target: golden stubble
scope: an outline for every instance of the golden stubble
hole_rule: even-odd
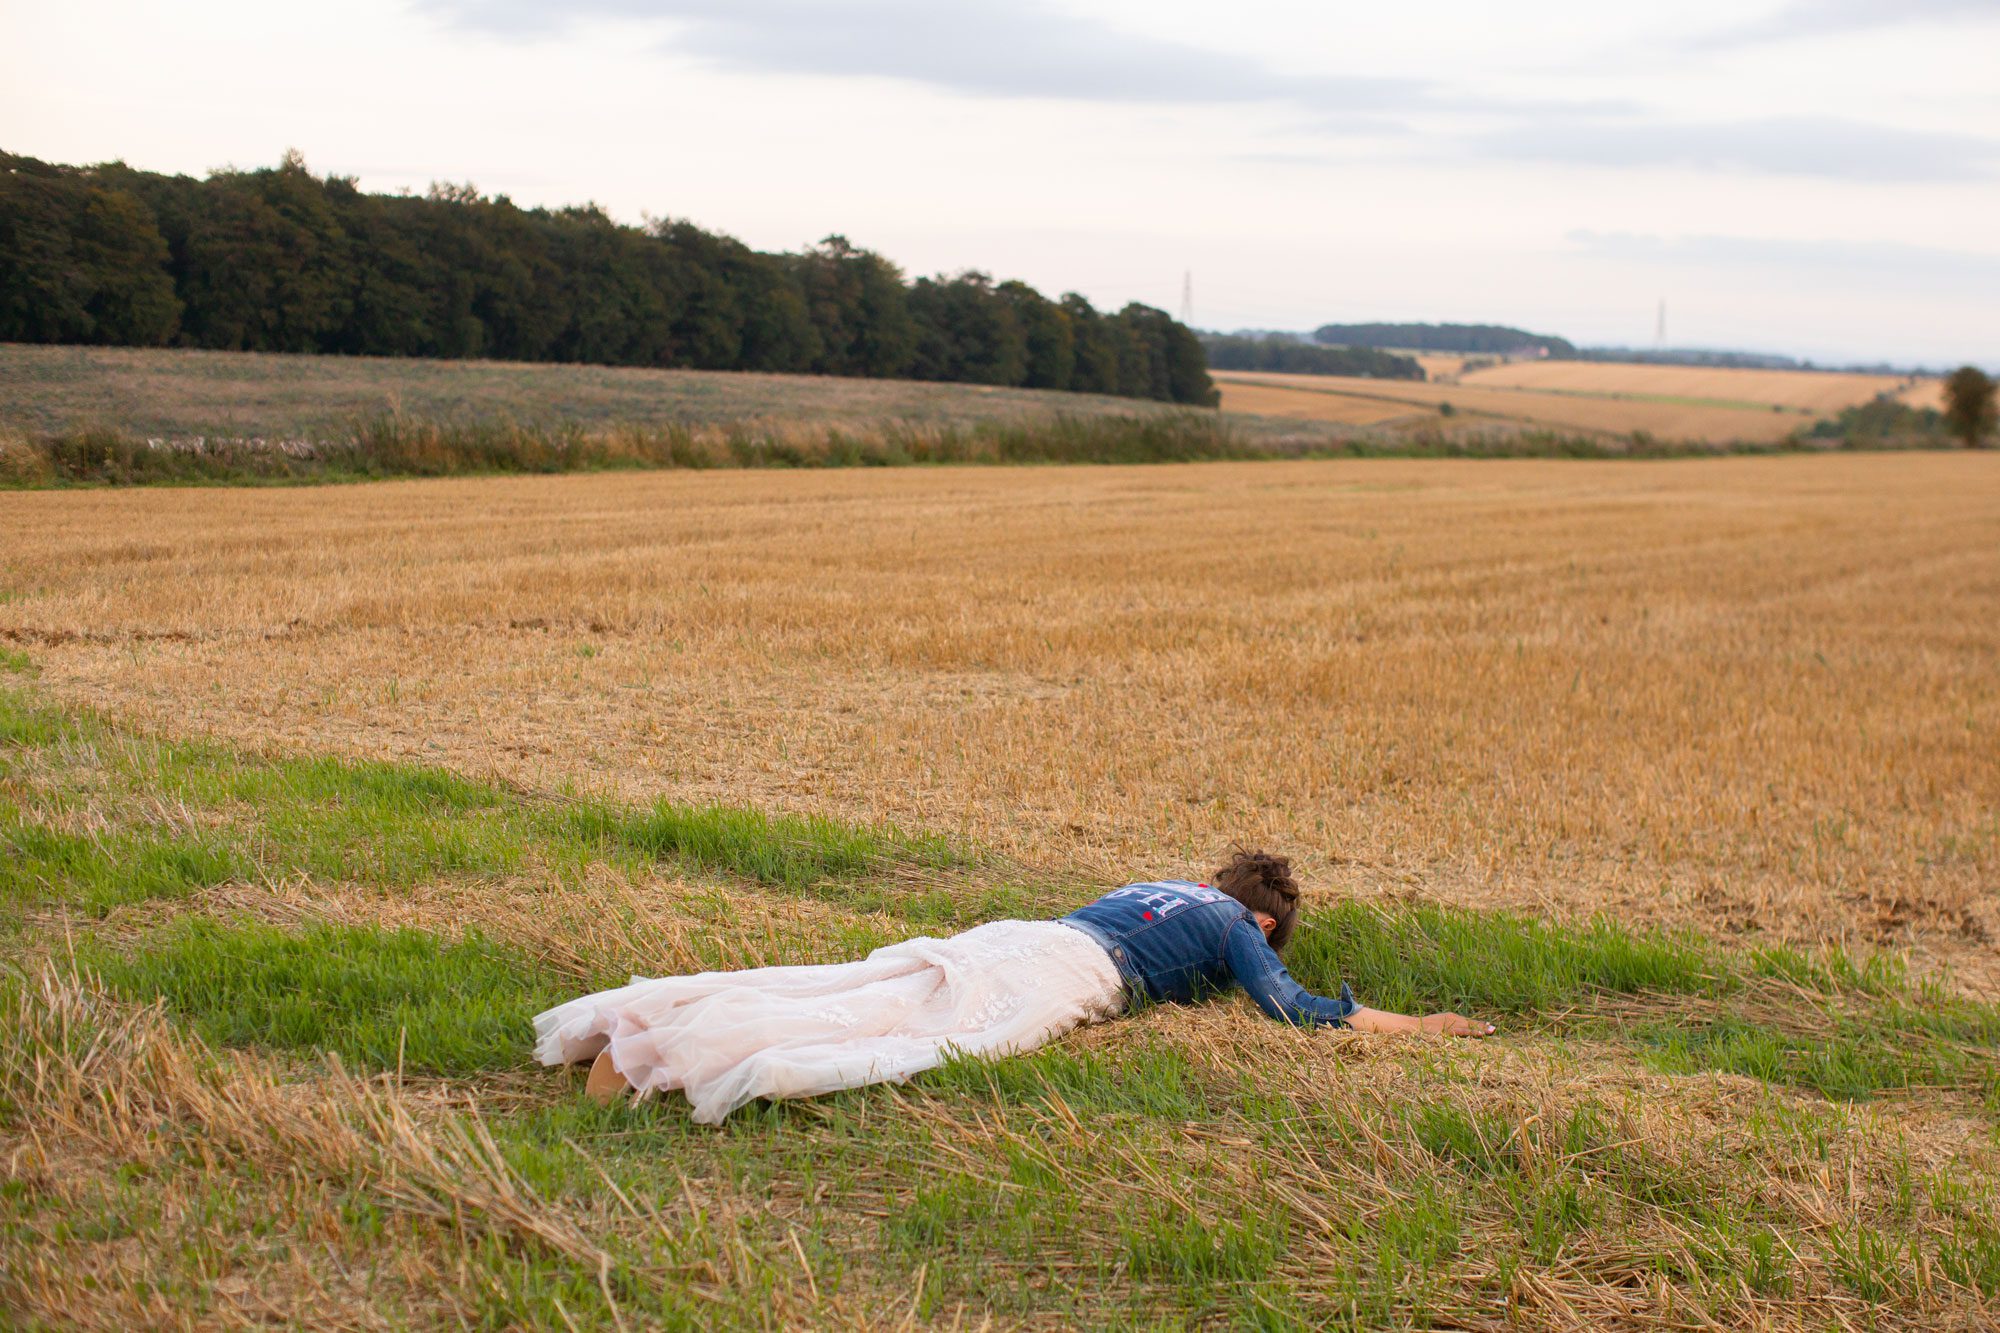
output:
[[[35,661],[44,691],[178,735],[205,734],[262,747],[426,761],[522,783],[815,811],[949,831],[1035,865],[1116,877],[1201,869],[1232,841],[1292,851],[1322,891],[1402,895],[1782,938],[1910,949],[1979,990],[1994,984],[2000,835],[2000,469],[1987,457],[1930,454],[1624,463],[1351,461],[1147,467],[657,474],[415,482],[314,489],[0,494],[0,637]]]
[[[1463,375],[1467,384],[1546,391],[1628,395],[1660,395],[1779,406],[1828,413],[1913,386],[1912,376],[1883,374],[1555,360],[1520,360],[1476,369]],[[1935,379],[1916,379],[1914,384],[1937,384]]]
[[[1488,381],[1488,371],[1474,371],[1454,380],[1414,381],[1260,372],[1214,372],[1224,410],[1303,420],[1374,424],[1415,416],[1435,422],[1445,404],[1462,413],[1561,432],[1620,435],[1642,432],[1672,443],[1774,444],[1808,428],[1814,419],[1798,407],[1749,399],[1738,405],[1662,390],[1543,388]],[[1864,392],[1850,401],[1861,402],[1872,396]]]

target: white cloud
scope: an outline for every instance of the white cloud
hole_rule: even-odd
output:
[[[1993,22],[1999,15],[1992,0],[1797,0],[1768,17],[1726,27],[1694,38],[1689,44],[1699,49],[1718,49],[1797,40],[1920,24],[1950,24],[1962,20]]]
[[[1617,170],[1640,170],[1662,167],[1708,172],[1818,177],[1861,182],[1961,181],[1991,179],[2000,168],[2000,140],[1969,134],[1907,129],[1835,117],[1783,116],[1751,120],[1687,124],[1669,121],[1542,119],[1480,136],[1474,143],[1478,154]]]
[[[1978,296],[1984,300],[2000,300],[2000,252],[1957,250],[1881,241],[1783,238],[1730,235],[1659,236],[1654,234],[1604,233],[1578,229],[1567,238],[1583,255],[1667,267],[1694,266],[1776,272],[1843,275],[1843,286],[1884,286],[1903,291],[1916,287]]]
[[[1280,73],[1256,59],[1115,29],[1088,17],[1033,3],[1001,3],[997,0],[841,0],[578,0],[558,6],[514,0],[425,0],[424,8],[462,26],[532,38],[591,17],[654,21],[671,30],[662,47],[740,72],[894,79],[976,96],[1196,104],[1288,100],[1330,110],[1394,108],[1425,104],[1435,93],[1425,80],[1399,77],[1307,77]]]

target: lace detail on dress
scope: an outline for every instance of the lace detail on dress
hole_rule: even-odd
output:
[[[984,925],[947,939],[919,938],[878,949],[861,961],[823,966],[767,968],[654,979],[637,978],[627,987],[583,997],[536,1016],[537,1056],[548,1065],[586,1060],[608,1048],[613,1062],[642,1094],[684,1088],[699,1122],[715,1123],[752,1098],[812,1095],[878,1081],[902,1081],[956,1053],[996,1055],[1032,1049],[1082,1023],[1108,1018],[1123,1008],[1123,985],[1108,955],[1091,937],[1057,922],[1004,921]]]
[[[1019,996],[996,996],[990,998],[964,1018],[965,1024],[974,1029],[981,1029],[993,1026],[1017,1015],[1025,1005],[1025,1000]]]

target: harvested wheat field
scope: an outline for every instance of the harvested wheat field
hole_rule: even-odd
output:
[[[1220,405],[1224,412],[1346,425],[1365,426],[1433,414],[1433,407],[1396,400],[1366,397],[1254,382],[1220,373],[1215,378],[1221,398]]]
[[[1450,384],[1267,372],[1215,372],[1213,376],[1224,396],[1224,408],[1245,412],[1261,410],[1239,405],[1230,397],[1244,387],[1289,395],[1281,400],[1268,400],[1262,411],[1317,421],[1302,406],[1323,397],[1332,403],[1368,404],[1370,410],[1400,409],[1406,412],[1438,414],[1445,403],[1461,414],[1547,429],[1601,435],[1626,435],[1641,431],[1663,440],[1712,444],[1775,444],[1811,425],[1812,417],[1793,408],[1689,398],[1598,395],[1572,391],[1488,385],[1481,370]]]
[[[1484,359],[1474,354],[1450,352],[1436,352],[1396,349],[1386,349],[1410,356],[1417,361],[1432,381],[1459,375],[1468,361]]]
[[[1897,399],[1912,408],[1942,411],[1945,405],[1943,380],[1930,379],[1920,381],[1901,390],[1896,395]]]
[[[1720,405],[1777,406],[1826,416],[1908,386],[1909,376],[1816,371],[1694,367],[1632,363],[1566,361],[1518,361],[1475,370],[1461,380],[1468,385],[1620,397],[1696,400]]]
[[[1648,462],[1277,462],[1144,467],[685,473],[405,482],[316,489],[0,493],[0,903],[10,930],[0,1000],[0,1309],[29,1326],[942,1327],[1987,1328],[2000,1316],[2000,471],[1979,455],[1829,456]],[[671,1099],[603,1110],[526,1056],[528,1014],[627,975],[835,959],[999,916],[1051,916],[1110,882],[1205,869],[1236,841],[1294,853],[1314,896],[1289,965],[1308,986],[1353,985],[1365,1003],[1491,1016],[1502,1034],[1484,1044],[1287,1030],[1237,999],[1148,1011],[1008,1061],[958,1061],[911,1083],[746,1109],[718,1132]]]

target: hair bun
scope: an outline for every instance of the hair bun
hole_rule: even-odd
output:
[[[1253,911],[1275,918],[1277,922],[1269,937],[1272,948],[1281,950],[1291,936],[1299,911],[1300,886],[1293,874],[1288,857],[1237,847],[1228,863],[1211,877],[1215,887]]]

